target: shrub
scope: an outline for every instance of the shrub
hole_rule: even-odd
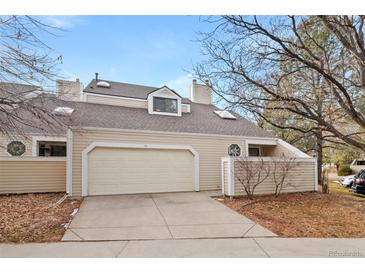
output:
[[[340,167],[338,173],[339,176],[347,176],[352,174],[352,171],[349,165],[344,165]]]

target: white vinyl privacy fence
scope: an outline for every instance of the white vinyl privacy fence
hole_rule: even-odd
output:
[[[221,162],[222,174],[222,194],[229,196],[237,196],[246,195],[245,188],[242,182],[248,182],[244,179],[250,178],[251,183],[255,184],[256,182],[261,181],[255,188],[254,195],[259,194],[275,194],[275,182],[283,173],[282,168],[287,160],[280,157],[224,157]],[[317,169],[317,162],[315,158],[308,157],[304,158],[296,158],[290,159],[290,169],[288,170],[283,183],[283,187],[281,192],[299,192],[318,191]]]

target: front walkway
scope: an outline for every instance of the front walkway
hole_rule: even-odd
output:
[[[215,258],[226,257],[240,257],[244,258],[251,257],[365,257],[365,239],[340,239],[336,238],[330,239],[296,238],[228,238],[224,239],[195,239],[173,240],[152,240],[130,241],[82,242],[65,242],[42,244],[4,244],[0,245],[0,257],[16,257],[20,258],[29,257],[64,257],[68,258],[75,257],[142,257],[154,258],[161,257],[201,257],[206,258],[211,257]]]
[[[211,198],[206,193],[190,192],[184,193],[174,193],[104,196],[86,197],[79,210],[62,240],[67,241],[99,241],[144,240],[192,239],[215,238],[271,237],[276,237],[273,233]]]

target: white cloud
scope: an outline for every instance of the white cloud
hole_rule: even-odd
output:
[[[53,27],[64,29],[68,29],[72,28],[77,25],[85,22],[85,20],[83,17],[77,16],[40,16],[39,19],[44,23]]]
[[[164,83],[163,85],[165,85],[179,93],[180,95],[184,97],[188,97],[189,96],[189,92],[188,92],[193,78],[192,74],[188,73],[189,74],[182,75],[178,77],[175,79],[170,80]]]

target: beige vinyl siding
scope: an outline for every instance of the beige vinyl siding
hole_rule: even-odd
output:
[[[128,107],[135,108],[142,108],[147,110],[148,109],[148,105],[147,100],[130,98],[116,97],[101,96],[89,94],[85,94],[85,98],[86,102],[100,104]],[[181,110],[183,113],[190,112],[190,105],[188,104],[181,104]]]
[[[209,135],[189,134],[154,132],[130,131],[118,131],[103,129],[98,130],[92,129],[75,129],[73,132],[73,154],[72,169],[73,191],[73,196],[81,196],[81,176],[82,168],[81,153],[90,144],[95,141],[152,144],[189,145],[193,147],[199,155],[200,167],[199,172],[200,186],[200,190],[216,190],[221,188],[221,158],[227,156],[227,150],[229,145],[233,143],[239,145],[243,151],[245,147],[244,137],[240,136],[229,136]]]
[[[0,194],[15,193],[25,193],[48,192],[64,192],[66,188],[66,158],[53,159],[29,157],[30,158],[22,158],[14,159],[12,156],[10,160],[4,157],[0,159]]]
[[[144,149],[134,148],[96,148],[89,153],[88,163],[89,195],[127,194],[134,193],[151,193],[166,192],[189,191],[194,191],[194,161],[193,154],[187,150]]]
[[[302,161],[304,162],[297,162],[297,164],[294,168],[290,170],[286,178],[285,185],[288,181],[291,184],[281,191],[284,192],[296,192],[315,191],[315,162]],[[236,160],[234,163],[234,175],[235,195],[237,196],[245,194],[242,185],[237,178],[240,176],[245,176],[245,171]],[[255,189],[255,194],[270,194],[274,193],[275,189],[275,185],[273,181],[273,177],[271,171],[271,175],[261,184]],[[270,165],[272,171],[273,171],[273,164],[269,162],[265,162],[265,165]]]
[[[10,156],[7,152],[7,145],[12,141],[20,141],[26,146],[26,150],[22,157],[25,156],[32,156],[32,138],[30,135],[27,137],[21,136],[17,137],[15,136],[10,139],[6,136],[2,134],[0,134],[0,157],[5,157]]]
[[[86,102],[100,104],[129,107],[136,108],[142,108],[147,109],[147,100],[138,100],[126,98],[118,97],[112,97],[100,96],[87,94],[85,95],[86,101]]]
[[[280,157],[284,155],[287,157],[296,157],[296,155],[295,154],[279,144],[278,145],[272,146],[261,146],[263,153],[264,156],[276,157]]]

